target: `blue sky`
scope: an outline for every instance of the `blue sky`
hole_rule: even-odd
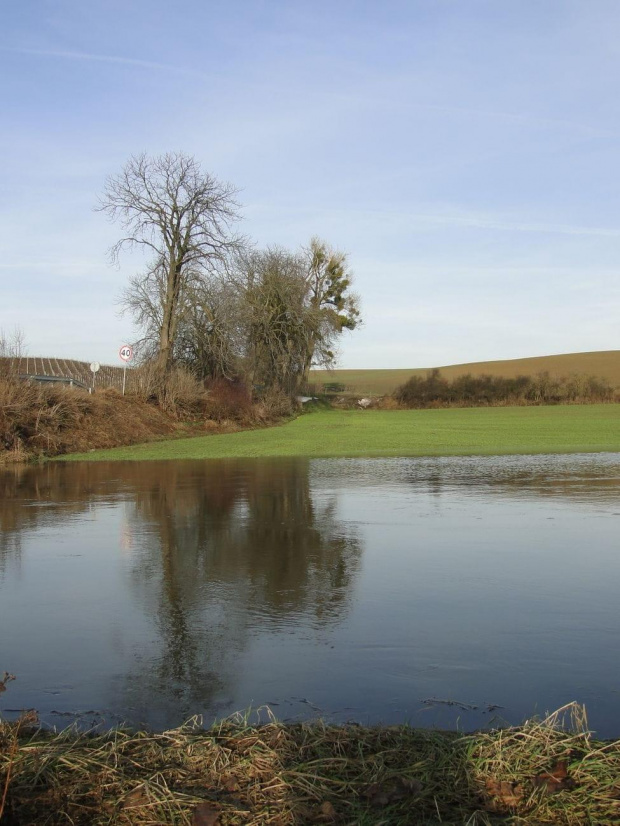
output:
[[[195,156],[210,173],[239,187],[246,232],[260,245],[277,244],[296,249],[316,234],[348,253],[363,307],[364,327],[343,337],[340,364],[346,367],[409,367],[620,347],[620,188],[616,174],[620,139],[620,5],[614,0],[388,0],[368,2],[349,0],[187,0],[182,4],[152,0],[26,0],[0,9],[0,145],[3,171],[0,181],[0,330],[23,329],[30,354],[116,362],[119,345],[136,337],[130,318],[118,316],[118,298],[129,275],[140,267],[140,258],[126,258],[118,270],[110,266],[106,252],[120,231],[93,210],[107,175],[117,173],[132,153],[182,150]]]

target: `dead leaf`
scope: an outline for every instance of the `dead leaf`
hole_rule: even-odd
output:
[[[214,804],[207,802],[203,802],[194,808],[192,819],[192,826],[218,826],[219,822],[219,811]]]
[[[499,810],[505,807],[512,808],[517,807],[523,798],[523,789],[520,784],[507,781],[499,781],[492,779],[486,780],[486,789],[490,798],[492,798],[493,808]]]
[[[552,794],[567,789],[571,789],[575,787],[575,782],[569,775],[566,761],[558,761],[550,772],[543,772],[532,779],[533,785],[536,787],[543,788],[547,794]]]
[[[309,809],[306,807],[300,807],[296,813],[303,817],[303,822],[316,824],[325,823],[332,823],[336,821],[337,815],[335,808],[329,801],[324,801],[320,806]]]
[[[233,774],[222,776],[221,782],[223,787],[226,792],[231,793],[237,792],[240,790],[240,786],[237,780]]]
[[[150,802],[144,792],[144,788],[141,786],[134,789],[125,796],[123,800],[122,806],[124,809],[135,808],[147,805]]]

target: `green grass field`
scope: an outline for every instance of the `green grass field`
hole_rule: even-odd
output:
[[[528,358],[459,364],[440,367],[442,376],[450,380],[469,373],[475,376],[483,374],[511,378],[521,375],[534,375],[547,371],[552,377],[561,377],[579,374],[595,376],[606,380],[614,387],[620,387],[620,351],[596,351],[591,352],[545,356]],[[429,368],[406,368],[402,369],[336,370],[331,371],[319,370],[312,371],[310,377],[320,391],[324,383],[342,383],[353,392],[360,395],[373,396],[391,393],[415,374],[425,376]]]
[[[304,414],[295,420],[277,427],[219,435],[170,440],[62,457],[66,460],[132,460],[270,457],[338,457],[474,455],[593,452],[620,451],[620,404],[599,404],[595,405],[378,411],[330,410]]]

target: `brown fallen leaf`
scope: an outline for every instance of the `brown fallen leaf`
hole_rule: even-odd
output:
[[[317,808],[315,808],[307,813],[307,822],[314,823],[332,823],[336,821],[337,815],[335,808],[329,801],[325,801]]]
[[[487,793],[492,800],[492,805],[495,810],[500,810],[504,808],[513,808],[517,806],[523,798],[523,789],[520,784],[507,781],[499,781],[489,778],[486,782],[486,787]]]
[[[231,774],[225,775],[221,778],[221,783],[225,792],[232,793],[240,791],[240,786],[236,778]]]
[[[193,812],[192,821],[192,826],[218,826],[219,822],[219,809],[213,804],[208,802],[204,802],[197,805]]]
[[[123,809],[135,808],[147,805],[149,801],[142,786],[139,786],[125,795],[122,804]]]
[[[543,788],[547,794],[552,794],[567,789],[571,789],[575,787],[575,782],[569,775],[566,761],[558,761],[552,769],[548,772],[543,772],[533,778],[532,781],[535,787]]]

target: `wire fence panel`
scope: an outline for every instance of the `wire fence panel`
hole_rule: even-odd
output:
[[[0,371],[25,376],[41,376],[60,377],[77,380],[90,387],[94,386],[98,389],[112,388],[122,391],[124,368],[108,365],[101,365],[100,369],[95,376],[90,369],[90,362],[67,359],[53,359],[34,356],[26,357],[0,357]],[[140,380],[134,368],[127,367],[126,380],[126,390],[130,391],[140,389]]]

